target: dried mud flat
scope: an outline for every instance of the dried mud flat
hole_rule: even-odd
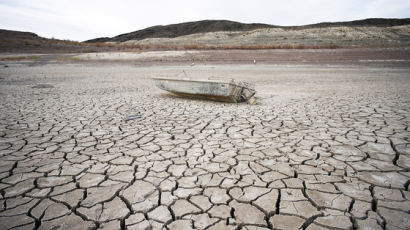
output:
[[[410,229],[410,194],[409,190],[410,144],[409,140],[410,102],[410,68],[404,66],[388,67],[360,65],[198,65],[192,66],[168,65],[148,67],[105,62],[102,66],[91,63],[62,63],[33,66],[23,63],[8,64],[8,68],[0,68],[0,229],[85,229],[89,228],[126,229],[289,229]],[[249,80],[257,85],[259,105],[220,103],[174,97],[156,88],[151,77],[176,75],[183,70],[195,77],[214,76]],[[125,117],[137,114],[134,119],[126,121]]]

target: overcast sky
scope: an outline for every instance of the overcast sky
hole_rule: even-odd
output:
[[[49,0],[0,0],[0,29],[7,29],[34,32],[41,36],[81,41],[98,37],[108,37],[145,28],[154,25],[162,25],[208,19],[223,19],[249,23],[264,23],[278,25],[301,25],[329,21],[347,21],[374,17],[393,18],[410,18],[410,0],[404,0],[142,0]]]

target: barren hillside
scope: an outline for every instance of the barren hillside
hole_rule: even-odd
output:
[[[343,48],[373,48],[410,47],[410,19],[367,19],[357,21],[329,23],[322,23],[310,25],[286,27],[263,24],[249,24],[220,20],[210,20],[169,25],[165,26],[156,26],[110,38],[98,38],[84,42],[80,42],[67,40],[47,39],[30,32],[13,31],[0,29],[0,53],[57,53],[123,51],[150,50],[228,49],[278,49]]]
[[[131,40],[140,40],[148,38],[171,38],[193,34],[200,33],[210,32],[225,31],[247,31],[262,28],[267,28],[276,27],[276,26],[264,24],[256,23],[252,24],[248,24],[224,20],[204,20],[202,21],[188,22],[163,26],[162,25],[150,27],[145,29],[119,35],[112,38],[108,38],[108,37],[92,39],[85,42],[123,42]]]
[[[301,26],[279,26],[263,24],[246,24],[235,22],[219,20],[209,20],[168,25],[166,26],[156,26],[141,30],[119,35],[112,38],[98,38],[86,42],[106,42],[121,43],[168,48],[245,48],[297,48],[312,47],[322,48],[349,47],[398,47],[409,46],[410,36],[410,19],[384,19],[376,18],[374,19],[369,19],[346,22],[321,23]]]
[[[0,52],[3,53],[56,53],[79,52],[92,52],[100,50],[100,47],[96,47],[94,43],[87,43],[89,44],[73,41],[67,40],[49,39],[41,37],[34,33],[8,30],[4,30],[0,29]]]
[[[384,27],[370,26],[341,26],[318,28],[289,29],[283,28],[270,28],[258,29],[250,31],[218,32],[201,33],[182,36],[174,38],[151,38],[140,40],[129,40],[125,44],[145,45],[169,47],[204,48],[302,48],[315,48],[360,47],[406,47],[410,46],[410,25],[403,25],[401,26]]]

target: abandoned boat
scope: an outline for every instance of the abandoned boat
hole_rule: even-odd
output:
[[[237,81],[232,79],[209,79],[197,80],[187,79],[165,78],[153,78],[155,82],[157,87],[161,89],[178,95],[183,96],[194,98],[206,99],[218,101],[229,102],[247,102],[251,104],[255,104],[256,102],[254,96],[256,92],[253,86],[249,83],[241,81]]]

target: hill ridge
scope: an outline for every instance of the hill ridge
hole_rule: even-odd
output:
[[[399,19],[397,18],[367,18],[367,19],[339,22],[324,22],[313,24],[297,26],[282,26],[258,23],[243,23],[226,20],[204,20],[196,21],[165,25],[159,25],[153,26],[127,33],[122,34],[112,37],[104,37],[87,40],[84,42],[123,42],[131,40],[142,40],[148,38],[173,38],[197,33],[201,33],[225,31],[245,31],[266,28],[280,28],[292,30],[315,28],[320,28],[340,26],[364,26],[387,27],[405,25],[410,24],[410,18]]]

